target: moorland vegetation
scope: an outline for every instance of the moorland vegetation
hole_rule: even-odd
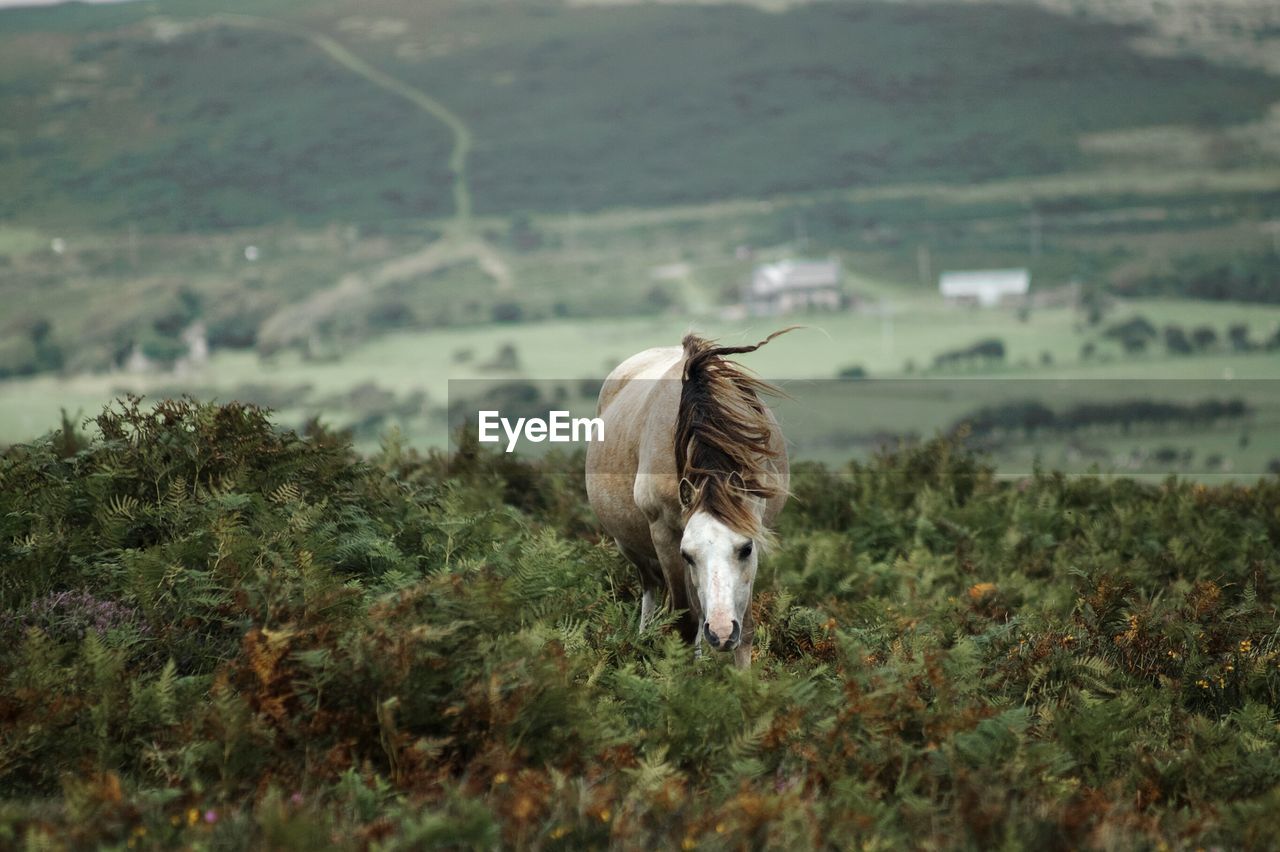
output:
[[[1267,847],[1280,842],[1273,816],[1280,801],[1280,620],[1277,616],[1280,479],[1217,486],[1065,476],[1046,471],[1009,481],[950,441],[930,441],[839,468],[800,464],[780,529],[782,545],[762,563],[754,604],[760,625],[754,666],[744,673],[715,656],[696,662],[665,621],[637,634],[638,589],[630,568],[595,528],[584,499],[580,458],[558,456],[531,464],[463,445],[454,455],[418,455],[391,435],[378,455],[360,458],[342,436],[316,426],[301,434],[278,429],[254,406],[124,400],[96,417],[90,438],[74,423],[0,455],[0,837],[5,845],[39,847],[383,849],[530,847],[1018,848]]]

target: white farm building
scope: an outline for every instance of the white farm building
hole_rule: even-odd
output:
[[[1029,292],[1030,272],[1025,268],[964,271],[950,271],[942,273],[939,280],[940,294],[949,301],[958,304],[975,304],[982,307],[996,307],[1007,300],[1024,298]]]
[[[842,266],[838,259],[813,261],[788,259],[757,266],[747,287],[744,300],[749,313],[756,315],[774,315],[812,309],[838,310],[841,306]]]

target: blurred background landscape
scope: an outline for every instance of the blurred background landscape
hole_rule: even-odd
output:
[[[1280,6],[1267,2],[963,2],[699,3],[276,0],[139,2],[0,9],[0,445],[29,440],[127,393],[266,404],[287,427],[318,417],[372,450],[394,429],[413,446],[443,446],[465,398],[589,410],[599,381],[622,359],[648,346],[675,344],[688,329],[750,343],[783,324],[808,325],[743,361],[793,394],[780,410],[797,454],[837,461],[901,439],[961,428],[1010,473],[1034,466],[1221,479],[1280,468]]]

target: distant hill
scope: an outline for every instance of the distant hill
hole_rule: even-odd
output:
[[[1131,46],[1141,30],[1057,15],[1034,7],[973,5],[817,4],[775,14],[744,6],[572,7],[549,3],[355,2],[223,4],[184,0],[0,12],[0,221],[118,228],[129,222],[151,230],[202,230],[293,221],[307,224],[449,216],[456,210],[454,156],[465,133],[465,184],[478,214],[652,206],[902,182],[958,182],[1073,171],[1089,165],[1081,136],[1175,124],[1206,133],[1260,119],[1280,96],[1280,80],[1257,70],[1215,65],[1197,57],[1150,57]],[[315,36],[327,37],[405,90],[376,85],[316,46]],[[271,19],[273,29],[231,26],[221,14],[241,10]],[[438,102],[457,119],[456,127],[410,102],[407,91]]]

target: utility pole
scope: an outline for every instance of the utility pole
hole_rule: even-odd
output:
[[[881,297],[880,301],[882,352],[886,358],[893,354],[893,340],[894,332],[893,325],[892,308],[887,298]]]
[[[806,249],[808,241],[802,214],[797,213],[794,218],[797,244],[802,251]]]
[[[917,248],[916,256],[919,279],[922,286],[927,288],[932,285],[931,266],[931,254],[928,245],[924,243],[920,243]]]
[[[568,226],[568,232],[567,236],[568,250],[567,254],[571,257],[576,256],[578,245],[578,231],[579,225],[578,214],[576,208],[576,198],[571,195],[569,199]]]

